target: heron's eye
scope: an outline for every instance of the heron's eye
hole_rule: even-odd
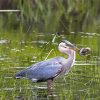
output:
[[[65,45],[64,48],[67,48]]]
[[[63,48],[67,48],[67,46],[62,46]]]

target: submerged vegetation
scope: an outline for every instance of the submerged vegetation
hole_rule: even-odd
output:
[[[16,29],[20,28],[20,24],[24,31],[25,32],[29,32],[35,30],[39,31],[40,32],[45,32],[50,33],[54,32],[63,31],[67,33],[65,34],[68,34],[73,31],[74,32],[86,31],[93,32],[97,31],[100,21],[99,15],[100,17],[100,10],[99,3],[100,5],[100,0],[80,0],[82,1],[76,0],[17,0],[19,1],[13,0],[1,0],[0,3],[0,9],[16,9],[21,11],[19,12],[14,13],[12,12],[8,12],[6,13],[0,12],[0,29],[5,28],[3,27],[10,29]]]

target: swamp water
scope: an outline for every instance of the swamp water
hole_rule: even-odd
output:
[[[99,58],[100,53],[99,49],[100,41],[100,37],[98,34],[90,33],[86,33],[80,32],[80,35],[73,35],[73,33],[70,35],[66,35],[56,36],[55,41],[51,41],[53,40],[55,35],[46,34],[48,35],[40,34],[35,35],[33,34],[27,35],[23,35],[11,33],[5,34],[1,34],[0,43],[0,100],[100,100],[100,56]],[[76,61],[74,65],[68,75],[65,76],[55,80],[53,87],[53,93],[52,97],[47,95],[46,86],[46,82],[42,83],[33,83],[29,80],[23,79],[14,79],[14,77],[15,73],[37,62],[47,59],[57,56],[61,56],[65,57],[67,56],[60,53],[59,54],[58,48],[58,44],[62,39],[66,39],[73,43],[74,43],[79,47],[89,47],[93,50],[91,56],[86,57],[80,56],[77,53]]]

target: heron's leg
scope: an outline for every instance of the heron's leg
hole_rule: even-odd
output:
[[[47,87],[49,96],[51,93],[52,95],[52,93],[51,89],[53,84],[53,80],[51,79],[50,78],[47,82]]]

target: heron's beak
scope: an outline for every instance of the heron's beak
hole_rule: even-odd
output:
[[[65,46],[70,48],[68,49],[71,49],[75,51],[81,55],[86,55],[90,54],[91,50],[91,49],[87,47],[88,48],[79,48],[73,44],[66,40],[61,41],[63,42],[67,45]]]

